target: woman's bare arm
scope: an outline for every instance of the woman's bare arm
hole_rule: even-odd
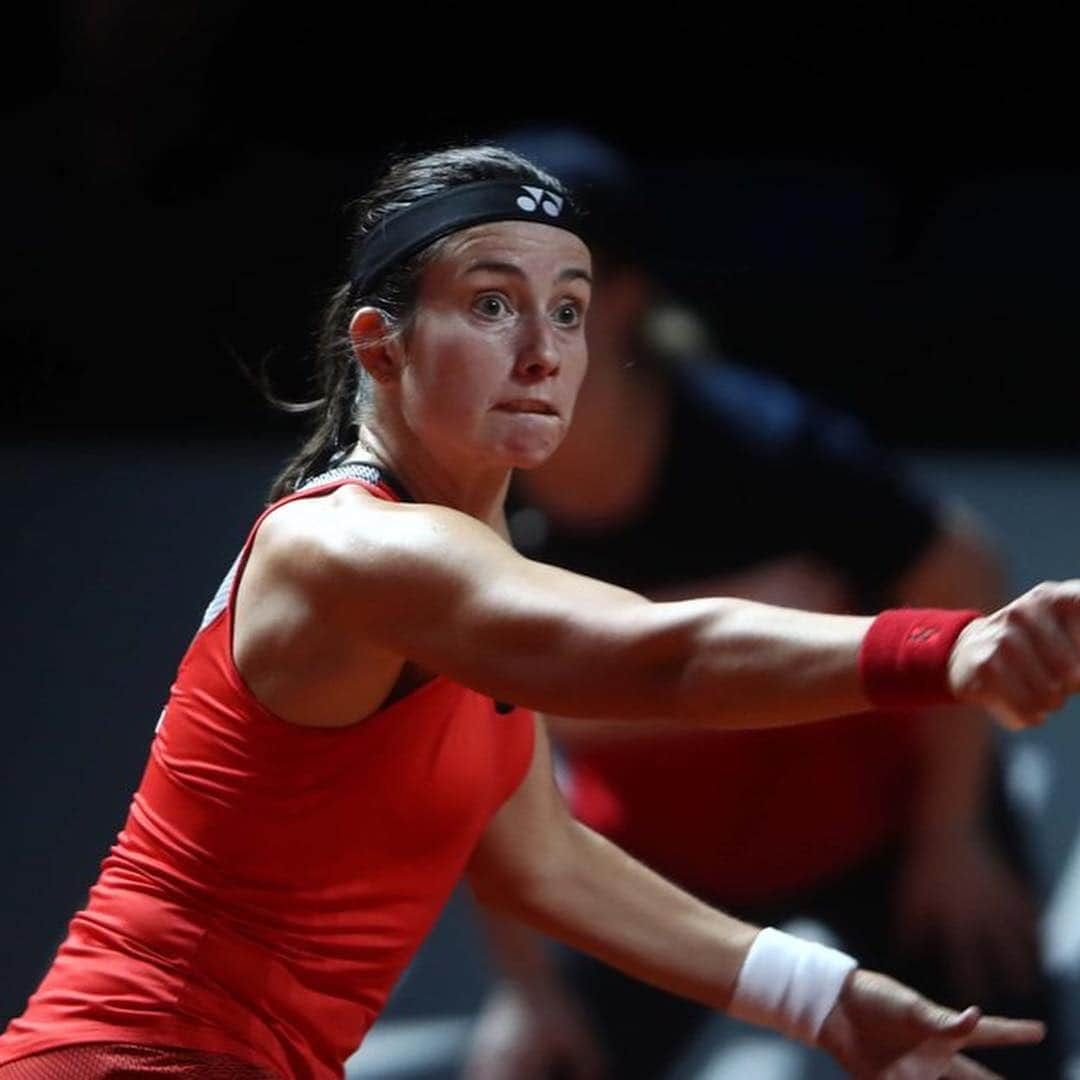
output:
[[[543,725],[537,721],[536,747],[530,772],[520,788],[489,824],[469,865],[469,881],[480,902],[518,919],[641,979],[722,1010],[729,1004],[736,976],[758,929],[708,907],[633,859],[616,846],[571,817],[553,780],[548,740]]]
[[[547,738],[539,722],[533,764],[519,789],[490,822],[467,868],[470,882],[479,900],[659,987],[721,1009],[729,1008],[744,960],[759,930],[694,899],[570,817],[553,782]],[[933,1070],[966,1046],[988,1038],[1002,1043],[1034,1041],[1041,1036],[1042,1026],[989,1018],[963,1027],[956,1013],[940,1009],[894,981],[871,972],[858,971],[848,980],[821,1033],[822,1044],[853,1072],[880,1067],[912,1055],[934,1056],[932,1065],[909,1072],[914,1077],[938,1076]]]
[[[664,716],[722,727],[777,726],[861,711],[868,707],[856,666],[870,618],[816,614],[726,598],[654,603],[628,591],[522,558],[492,530],[465,515],[441,507],[386,504],[360,493],[313,512],[337,516],[309,524],[292,541],[286,532],[277,543],[281,574],[296,578],[319,619],[336,632],[366,641],[372,650],[390,651],[492,696],[556,714],[634,719]],[[1038,588],[988,619],[978,619],[964,630],[950,660],[950,683],[960,699],[987,704],[1017,723],[1036,722],[1080,685],[1079,582]]]

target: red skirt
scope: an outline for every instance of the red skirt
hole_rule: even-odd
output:
[[[114,1043],[92,1043],[59,1047],[33,1054],[0,1066],[0,1080],[136,1080],[146,1077],[156,1080],[283,1080],[276,1073],[227,1055],[185,1049]]]

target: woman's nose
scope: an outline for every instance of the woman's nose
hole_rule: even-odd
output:
[[[526,319],[522,325],[522,334],[519,344],[515,369],[519,375],[533,380],[545,378],[558,370],[560,363],[560,354],[556,332],[546,315]]]

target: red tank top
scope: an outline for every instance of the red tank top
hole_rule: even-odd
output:
[[[344,483],[361,483],[377,497],[395,498],[388,486],[344,471],[275,504],[260,516],[181,663],[127,821],[38,991],[0,1039],[0,1063],[57,1045],[107,1040],[223,1052],[270,1068],[291,1080],[336,1079],[381,1009],[394,983],[442,908],[486,823],[526,774],[533,750],[533,716],[525,709],[500,712],[492,700],[440,676],[358,724],[330,730],[288,724],[261,705],[242,682],[231,655],[232,600],[257,528],[273,509],[295,499],[325,494]]]

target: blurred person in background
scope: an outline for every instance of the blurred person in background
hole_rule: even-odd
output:
[[[509,526],[525,555],[665,599],[725,595],[826,612],[866,612],[886,605],[997,608],[1005,596],[1004,570],[990,542],[968,513],[921,490],[853,418],[824,408],[771,376],[723,360],[709,347],[702,322],[670,303],[641,253],[649,213],[639,177],[618,150],[574,129],[535,129],[511,133],[504,142],[566,181],[592,213],[596,280],[587,326],[590,362],[569,435],[548,463],[516,478]],[[658,721],[650,730],[547,717],[564,757],[563,784],[573,811],[582,821],[707,901],[766,924],[811,917],[872,963],[947,1003],[977,998],[999,1013],[1052,1018],[1052,994],[1039,962],[1036,906],[1017,822],[1006,804],[988,717],[978,709],[952,710],[950,717],[866,714],[795,731],[687,732]],[[676,1063],[708,1017],[706,1010],[638,983],[583,955],[549,956],[541,940],[508,921],[489,922],[501,978],[479,1018],[466,1071],[471,1080],[519,1080],[548,1076],[654,1078]],[[1052,1033],[1037,1049],[991,1051],[974,1055],[1011,1076],[1060,1076],[1062,1049]]]

